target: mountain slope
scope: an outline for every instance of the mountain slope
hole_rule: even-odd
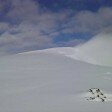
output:
[[[111,53],[112,47],[112,33],[109,33],[105,34],[107,33],[102,34],[102,33],[100,34],[95,37],[94,37],[90,40],[84,44],[74,47],[69,47],[55,48],[44,50],[39,52],[48,52],[52,54],[52,53],[55,54],[60,54],[71,58],[74,59],[82,61],[93,64],[107,66],[111,66],[112,68],[112,51]]]
[[[80,54],[78,55],[81,60],[94,64],[102,65],[107,66],[112,66],[112,58],[111,60],[112,54],[111,50],[112,48],[112,34],[111,33],[107,34],[100,34],[95,37],[83,45],[78,47],[77,48],[77,54]]]
[[[50,53],[47,51],[42,52],[44,51],[38,52],[32,52],[20,54],[15,55],[6,57],[0,59],[0,111],[3,112],[93,112],[93,111],[97,112],[101,111],[103,112],[108,111],[106,112],[111,112],[112,108],[111,106],[111,102],[105,102],[105,103],[93,101],[93,102],[88,101],[85,97],[87,97],[88,89],[93,88],[98,88],[102,89],[105,93],[110,94],[111,94],[112,76],[112,68],[110,67],[106,67],[98,66],[79,61],[66,57],[66,56],[55,53]]]

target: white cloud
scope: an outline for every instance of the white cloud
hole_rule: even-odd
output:
[[[51,38],[55,35],[52,35],[57,33],[55,33],[56,25],[56,17],[58,15],[49,11],[42,12],[40,6],[39,8],[39,4],[36,4],[34,1],[30,0],[11,0],[12,4],[12,8],[11,9],[7,14],[6,16],[10,19],[14,21],[21,22],[18,24],[12,25],[11,24],[9,29],[9,24],[5,23],[0,23],[0,30],[4,30],[5,31],[0,37],[0,51],[5,51],[9,53],[10,52],[15,52],[16,50],[20,52],[20,51],[34,49],[39,49],[48,47],[53,46],[53,41],[52,43],[53,38]],[[3,54],[2,52],[1,54]]]
[[[6,32],[7,33],[3,33],[0,38],[0,45],[1,49],[5,47],[6,51],[8,50],[9,51],[14,52],[10,50],[13,50],[11,49],[15,50],[16,50],[16,49],[20,51],[24,49],[25,50],[30,50],[30,46],[32,48],[33,46],[35,50],[35,46],[37,50],[38,49],[50,46],[50,45],[52,42],[52,38],[48,38],[48,36],[44,35],[39,31],[38,32],[38,27],[35,25],[29,24],[25,24],[21,23],[23,24],[18,25],[20,26],[14,27]]]
[[[9,24],[4,22],[0,22],[0,32],[3,32],[9,29],[10,28]]]
[[[41,8],[41,6],[36,2],[32,0],[10,0],[11,8],[5,16],[9,21],[5,22],[0,22],[0,32],[3,32],[0,36],[0,50],[1,54],[18,51],[21,52],[24,50],[40,49],[49,47],[58,46],[70,46],[75,45],[79,43],[81,43],[85,40],[75,40],[75,39],[68,42],[60,42],[56,45],[57,44],[53,43],[53,39],[61,33],[74,33],[89,32],[93,34],[100,32],[100,31],[106,27],[112,26],[112,8],[100,8],[97,12],[83,11],[73,14],[73,17],[70,17],[72,11],[68,10],[64,11],[61,11],[57,13],[46,9]],[[8,5],[9,1],[5,2],[1,2],[0,7],[2,7],[2,10],[0,10],[1,11],[3,11],[4,7],[4,5]],[[15,24],[10,24],[14,22]]]
[[[8,17],[15,20],[19,20],[24,21],[22,20],[28,21],[26,20],[31,20],[35,19],[36,18],[34,17],[39,15],[39,11],[40,9],[38,4],[35,4],[35,2],[31,0],[11,0],[11,9],[10,10],[7,14]]]
[[[34,49],[38,49],[50,47],[56,46],[53,42],[54,37],[60,34],[57,31],[59,23],[57,22],[62,22],[64,18],[65,20],[67,17],[68,12],[64,13],[63,12],[55,13],[52,12],[48,10],[44,10],[40,7],[38,3],[31,0],[11,0],[11,8],[7,14],[6,13],[6,17],[12,21],[19,21],[19,24],[12,25],[11,24],[9,29],[7,28],[6,30],[5,26],[9,26],[4,24],[4,27],[5,31],[0,37],[0,50],[3,51],[10,52],[14,52],[15,50],[20,51]],[[1,25],[2,30],[3,29],[3,25]]]
[[[78,13],[71,18],[71,21],[66,24],[64,24],[64,27],[67,27],[62,31],[65,33],[81,32],[88,32],[94,34],[95,34],[101,31],[106,27],[112,26],[112,9],[111,7],[107,8],[103,7],[105,8],[101,8],[96,12],[86,11],[82,11]]]

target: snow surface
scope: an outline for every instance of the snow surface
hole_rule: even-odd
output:
[[[112,68],[112,33],[107,33],[107,34],[102,33],[100,34],[99,34],[91,39],[91,40],[84,44],[77,46],[73,48],[74,47],[67,47],[57,48],[53,48],[41,51],[39,52],[47,52],[55,54],[57,54],[57,53],[71,58],[74,59],[86,62],[93,64],[106,66],[111,66]],[[29,53],[34,53],[35,51],[31,52]]]
[[[110,34],[100,34],[95,37],[83,45],[78,47],[77,48],[77,53],[79,57],[79,60],[81,60],[85,61],[89,63],[101,65],[107,66],[111,66],[112,68],[112,33],[108,33]]]
[[[72,55],[72,50],[76,48],[56,48],[54,49],[50,49],[42,51],[35,51],[26,53],[22,53],[15,55],[0,58],[0,112],[111,112],[112,110],[112,74],[112,67],[110,67],[95,65],[81,61],[77,60],[67,57],[64,51],[70,55]],[[91,88],[98,88],[104,91],[105,95],[106,95],[108,100],[106,102],[96,101],[98,100],[93,101],[90,101],[86,100],[86,97],[89,97],[88,90]]]

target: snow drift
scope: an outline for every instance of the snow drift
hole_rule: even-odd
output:
[[[106,33],[108,34],[104,33],[102,33],[98,35],[83,45],[76,48],[77,50],[75,54],[73,55],[77,54],[78,59],[77,57],[77,59],[85,61],[89,63],[101,65],[108,66],[112,66],[112,50],[111,52],[112,48],[112,33]],[[74,57],[76,57],[75,55]]]
[[[42,52],[44,51],[38,52],[32,52],[14,55],[12,56],[8,56],[0,59],[0,112],[94,112],[92,111],[99,112],[99,111],[106,112],[111,112],[112,110],[111,102],[112,96],[111,90],[112,86],[112,68],[110,67],[103,67],[95,65],[92,65],[84,62],[78,61],[56,53],[50,53],[47,51]],[[85,97],[89,97],[91,96],[87,93],[89,88],[99,88],[104,91],[108,100],[107,99],[105,103],[100,100],[98,101],[97,99],[92,102],[85,99]]]
[[[101,35],[101,34],[94,38],[83,45],[79,46],[75,48],[70,47],[64,48],[56,48],[39,51],[34,51],[0,58],[0,112],[94,112],[111,112],[112,110],[112,61],[111,59],[112,55],[111,51],[112,45],[112,39],[110,34]],[[99,88],[103,91],[98,92],[98,89],[92,89],[92,92],[87,92],[91,88]],[[93,65],[97,63],[99,65]],[[91,102],[91,98],[94,99]],[[94,93],[94,95],[92,94],[90,93]],[[96,93],[97,90],[97,95]]]
[[[70,47],[54,48],[46,50],[41,51],[43,52],[47,52],[57,54],[57,53],[63,55],[67,56],[74,59],[82,61],[93,64],[101,65],[106,66],[111,66],[112,68],[112,33],[108,32],[110,33],[102,33],[97,35],[87,42],[81,45],[77,46],[73,48],[74,47]]]

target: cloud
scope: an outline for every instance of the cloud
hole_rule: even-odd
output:
[[[40,5],[36,2],[32,0],[10,0],[10,10],[6,13],[5,17],[8,21],[0,23],[0,31],[4,32],[0,35],[0,51],[3,51],[9,54],[10,53],[20,52],[38,49],[41,49],[51,47],[55,47],[56,45],[57,44],[53,43],[53,40],[55,36],[59,35],[59,26],[61,22],[67,18],[68,12],[64,13],[63,12],[55,13],[51,11],[40,7]],[[2,52],[1,54],[3,54]]]
[[[28,21],[28,20],[31,21],[29,20],[34,20],[36,15],[36,17],[39,16],[39,12],[40,10],[39,5],[34,2],[35,1],[29,0],[11,0],[11,4],[10,2],[11,6],[10,10],[7,14],[7,18],[8,17],[11,19],[21,21],[25,21],[23,20]]]
[[[54,38],[55,38],[61,34],[62,34],[85,33],[90,32],[88,33],[95,34],[101,31],[106,27],[108,27],[112,26],[112,8],[110,7],[104,8],[100,8],[97,12],[85,11],[75,12],[68,9],[66,10],[61,10],[57,12],[54,12],[45,8],[46,7],[42,8],[41,5],[33,0],[11,0],[9,1],[7,0],[4,2],[0,0],[0,5],[1,9],[0,10],[3,14],[4,18],[0,23],[0,54],[8,54],[26,51],[40,49],[51,47],[64,46],[70,46],[77,45],[77,44],[85,42],[85,40],[83,39],[76,39],[75,37],[68,41],[60,41],[56,43],[54,43]],[[6,12],[7,7],[9,8]]]
[[[56,14],[53,13],[49,11],[42,12],[41,9],[38,4],[31,0],[11,0],[11,8],[7,14],[6,13],[6,18],[8,18],[10,22],[9,23],[5,22],[1,22],[0,25],[0,32],[3,32],[0,37],[0,50],[1,52],[3,51],[9,54],[9,53],[26,51],[30,50],[39,49],[45,48],[53,46],[53,44],[52,42],[54,34],[56,34],[55,31],[57,26],[56,25]],[[12,24],[10,24],[14,21],[16,23]],[[5,54],[4,53],[0,53],[3,54]]]
[[[100,8],[97,12],[85,11],[81,11],[79,12],[70,19],[72,20],[70,20],[71,22],[67,22],[69,23],[62,25],[66,28],[62,31],[65,33],[81,32],[88,32],[94,34],[95,34],[101,31],[106,27],[108,27],[112,26],[112,12],[111,14],[112,10],[112,7],[102,7],[104,8]]]
[[[8,0],[0,0],[0,14],[2,14],[7,6],[8,6],[9,2]]]
[[[58,46],[62,47],[66,47],[71,46],[72,47],[76,46],[80,44],[82,44],[86,42],[86,40],[82,39],[75,39],[65,42],[64,41],[58,42],[56,46],[58,45]]]
[[[52,40],[51,38],[48,38],[48,36],[44,35],[39,31],[38,32],[38,27],[36,25],[28,24],[22,24],[24,23],[20,24],[19,26],[16,26],[12,28],[6,32],[1,35],[0,40],[0,46],[1,50],[3,47],[3,49],[5,48],[8,53],[11,52],[15,52],[19,51],[20,53],[20,51],[31,50],[45,48],[49,46],[50,46],[50,44]],[[34,48],[34,49],[31,48],[35,47]]]
[[[9,29],[10,28],[9,24],[4,22],[0,22],[0,33],[1,33]]]

